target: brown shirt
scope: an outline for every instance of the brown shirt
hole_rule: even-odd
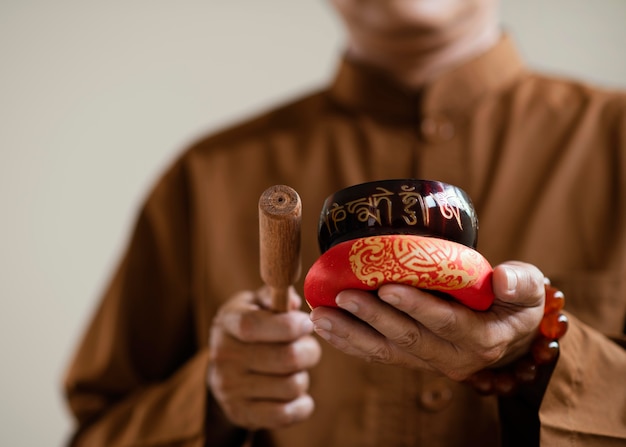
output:
[[[513,258],[535,264],[566,294],[571,327],[561,343],[561,354],[540,407],[541,437],[543,445],[624,445],[626,438],[626,351],[616,343],[623,339],[626,315],[626,95],[592,89],[582,84],[539,76],[525,69],[508,37],[488,53],[452,71],[419,92],[406,91],[372,69],[344,60],[332,86],[203,140],[186,150],[156,185],[142,209],[126,253],[68,371],[66,387],[69,403],[79,423],[75,445],[96,446],[241,446],[243,434],[225,420],[205,387],[208,330],[218,307],[237,291],[259,287],[257,202],[261,193],[272,184],[288,184],[297,190],[303,202],[303,268],[308,268],[319,256],[315,232],[321,205],[327,195],[345,186],[375,179],[415,177],[439,180],[458,185],[471,195],[481,220],[478,248],[493,265]],[[284,430],[257,434],[253,445],[300,446],[500,446],[501,424],[496,397],[481,397],[468,387],[435,375],[359,361],[337,351],[324,342],[322,362],[311,372],[311,390],[317,408],[310,420]],[[516,427],[524,432],[528,418],[521,413]],[[523,409],[524,401],[512,405]]]

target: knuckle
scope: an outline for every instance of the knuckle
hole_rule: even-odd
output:
[[[240,340],[250,342],[255,341],[256,329],[256,319],[249,313],[245,313],[240,316],[237,327],[237,334]]]
[[[372,363],[390,363],[393,358],[393,354],[391,349],[385,343],[374,348],[364,356],[366,361]]]
[[[360,317],[364,320],[368,322],[371,326],[376,327],[381,320],[381,314],[377,312],[367,312],[367,314],[366,315],[364,311],[363,313],[365,314]]]
[[[437,323],[437,324],[432,327],[433,332],[435,332],[439,335],[446,337],[445,336],[458,333],[459,328],[458,321],[456,315],[452,312],[447,312]]]
[[[283,408],[283,412],[284,416],[282,422],[283,427],[303,420],[309,416],[313,412],[314,406],[313,399],[308,395],[304,395],[286,404]]]
[[[415,331],[408,331],[400,336],[393,340],[395,344],[404,349],[410,350],[416,346],[419,342],[421,338],[419,333],[416,329]]]
[[[302,371],[291,375],[289,382],[289,388],[291,392],[291,396],[294,398],[300,395],[308,390],[310,383],[309,375],[306,371]]]
[[[474,356],[481,365],[487,366],[491,365],[499,361],[504,355],[506,350],[506,346],[501,343],[496,344],[488,345],[483,345],[474,350]]]
[[[307,417],[309,412],[305,404],[304,406],[301,399],[296,399],[292,401],[283,403],[276,403],[270,404],[266,407],[264,412],[263,421],[260,425],[264,428],[277,429],[289,426]]]
[[[303,372],[298,373],[297,376],[296,380],[300,393],[304,393],[308,391],[310,386],[310,377],[308,372],[303,371]]]
[[[213,359],[218,356],[221,347],[224,343],[224,334],[222,328],[219,326],[214,324],[211,328],[208,342],[210,349],[211,358]]]
[[[303,323],[303,319],[294,313],[285,315],[287,319],[284,325],[284,332],[287,339],[294,340],[303,335],[303,329],[304,325]],[[306,318],[308,319],[308,315]]]
[[[467,379],[476,371],[484,368],[484,365],[477,366],[476,359],[469,356],[460,354],[458,361],[453,364],[448,363],[440,364],[439,371],[450,379],[457,382],[461,382]]]
[[[286,345],[282,348],[282,352],[280,356],[281,365],[284,373],[290,373],[301,369],[301,357],[300,353],[301,349],[296,343],[291,343]]]
[[[493,364],[502,358],[506,351],[508,345],[507,341],[503,338],[504,334],[500,328],[494,327],[496,328],[490,328],[478,339],[478,343],[475,348],[474,352],[479,361],[487,365]]]
[[[226,399],[228,396],[232,396],[233,392],[239,389],[239,381],[231,374],[224,374],[217,368],[212,368],[209,373],[209,377],[208,379],[209,385],[214,394],[219,395]]]
[[[287,373],[298,371],[312,367],[318,362],[321,356],[321,347],[318,341],[311,336],[307,336],[285,345],[282,349],[281,362]]]
[[[444,372],[445,375],[450,379],[457,382],[462,382],[469,378],[472,372],[471,370],[465,369],[457,368],[459,369],[452,369]]]
[[[488,349],[484,349],[480,351],[478,356],[483,362],[488,364],[493,363],[499,360],[502,356],[504,349],[500,346],[494,346]]]
[[[439,363],[440,353],[432,347],[428,347],[425,349],[420,350],[419,354],[419,358],[424,362],[428,364],[435,365]]]
[[[314,366],[318,363],[321,358],[322,353],[322,349],[320,343],[312,336],[306,336],[301,339],[302,346],[305,353],[302,357],[301,362],[301,368],[310,368]]]
[[[246,405],[238,399],[236,399],[229,395],[225,395],[218,392],[215,395],[221,409],[230,421],[240,426],[248,428],[254,428],[254,425],[251,420],[251,416],[249,413]]]
[[[479,358],[484,364],[490,365],[495,363],[502,358],[505,351],[504,347],[500,346],[495,346],[490,349],[486,349],[479,352]]]
[[[210,360],[213,365],[219,366],[229,361],[229,359],[232,359],[232,352],[225,347],[223,343],[218,342],[217,338],[212,338],[210,356]]]

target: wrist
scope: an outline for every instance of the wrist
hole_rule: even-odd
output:
[[[568,319],[562,311],[565,303],[565,298],[562,292],[547,283],[545,287],[545,295],[544,315],[540,323],[537,335],[530,346],[529,352],[506,366],[481,370],[468,378],[466,382],[482,394],[495,394],[501,396],[512,396],[520,386],[534,383],[540,375],[540,370],[552,370],[558,358],[559,352],[559,339],[566,333],[568,325]]]

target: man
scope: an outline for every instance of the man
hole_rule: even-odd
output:
[[[66,386],[71,406],[79,422],[74,445],[256,445],[297,446],[534,445],[618,445],[626,441],[624,374],[626,355],[622,347],[626,313],[626,201],[622,200],[626,187],[626,96],[532,74],[523,67],[510,40],[499,32],[496,0],[447,1],[419,0],[333,0],[349,32],[346,56],[331,87],[203,140],[184,152],[158,183],[142,209],[129,248],[69,370]],[[269,312],[269,295],[259,280],[257,206],[259,194],[273,184],[289,184],[300,193],[304,207],[302,260],[306,269],[317,259],[316,212],[327,195],[343,187],[370,180],[408,177],[436,179],[460,186],[472,197],[480,219],[479,251],[495,265],[493,283],[496,300],[487,312],[477,312],[406,286],[388,285],[378,290],[378,297],[346,289],[335,298],[340,309],[318,308],[308,314],[301,310],[300,283],[291,291],[289,313]],[[545,311],[544,275],[565,292],[570,323],[557,360],[541,367],[540,378],[507,397],[481,396],[467,382],[478,374],[516,364],[528,354]]]

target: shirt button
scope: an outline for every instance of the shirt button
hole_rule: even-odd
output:
[[[455,129],[453,124],[446,117],[434,115],[434,116],[425,117],[421,122],[420,126],[420,130],[423,137],[427,142],[435,143],[448,141],[455,137]]]
[[[431,412],[438,412],[446,408],[452,400],[453,396],[452,390],[443,382],[436,381],[427,385],[422,392],[419,400],[422,408]]]

